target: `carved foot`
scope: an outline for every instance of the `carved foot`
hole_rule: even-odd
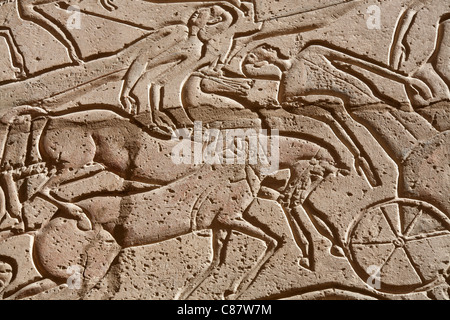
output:
[[[226,290],[224,293],[224,300],[236,300],[240,297],[239,296],[235,291],[231,290]]]
[[[137,113],[137,101],[132,97],[128,95],[123,95],[120,100],[123,111],[124,110],[128,113],[133,115]]]
[[[20,80],[22,79],[26,79],[28,75],[27,74],[25,70],[23,65],[21,65],[13,67],[13,70],[15,74],[16,79]]]

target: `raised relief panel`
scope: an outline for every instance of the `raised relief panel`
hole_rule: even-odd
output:
[[[0,299],[260,299],[450,299],[450,27],[450,5],[448,1],[272,0],[187,1],[165,0],[66,0],[0,0]]]

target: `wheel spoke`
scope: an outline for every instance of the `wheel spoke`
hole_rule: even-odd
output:
[[[395,227],[394,222],[392,218],[388,213],[386,208],[385,207],[381,207],[381,212],[382,210],[383,215],[387,221],[393,233],[398,237],[400,236],[401,232],[401,226]],[[400,212],[397,206],[397,211],[400,216]]]
[[[413,236],[405,237],[405,240],[408,242],[412,242],[430,238],[441,237],[450,235],[450,231],[445,230],[443,231],[439,231],[426,234],[419,235]]]
[[[422,216],[423,212],[423,210],[420,210],[419,212],[414,218],[406,229],[404,233],[404,236],[408,236],[410,232],[411,232],[419,218]]]
[[[354,245],[372,246],[375,245],[383,245],[392,244],[392,241],[370,241],[366,242],[356,241],[352,241],[351,244]]]
[[[360,265],[365,271],[369,266],[375,265],[381,269],[393,253],[395,246],[391,243],[387,244],[365,245],[367,244],[352,245],[351,250],[352,257],[358,261],[365,261]]]
[[[389,255],[382,265],[380,266],[379,270],[381,271],[390,260],[394,254],[397,248],[394,247]]]
[[[424,284],[426,281],[423,275],[420,271],[415,263],[413,258],[412,257],[411,253],[409,251],[405,246],[403,249],[405,252],[414,270]]]
[[[412,264],[407,254],[403,248],[397,247],[389,258],[380,270],[380,272],[383,284],[388,285],[401,286],[415,286],[420,285],[423,283],[422,279]]]
[[[370,245],[385,244],[393,243],[392,242],[399,237],[396,234],[395,230],[392,229],[388,220],[381,209],[379,207],[375,210],[367,212],[363,218],[359,221],[354,230],[352,240],[352,244],[366,244]]]

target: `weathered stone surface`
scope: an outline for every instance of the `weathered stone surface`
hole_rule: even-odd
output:
[[[12,299],[450,299],[450,2],[446,0],[351,0],[321,1],[273,0],[185,1],[69,0],[0,0],[0,298]]]

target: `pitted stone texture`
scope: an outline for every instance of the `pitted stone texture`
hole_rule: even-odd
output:
[[[450,299],[450,1],[437,0],[349,0],[321,1],[271,0],[188,1],[66,0],[0,0],[0,298],[5,299],[224,299]]]

